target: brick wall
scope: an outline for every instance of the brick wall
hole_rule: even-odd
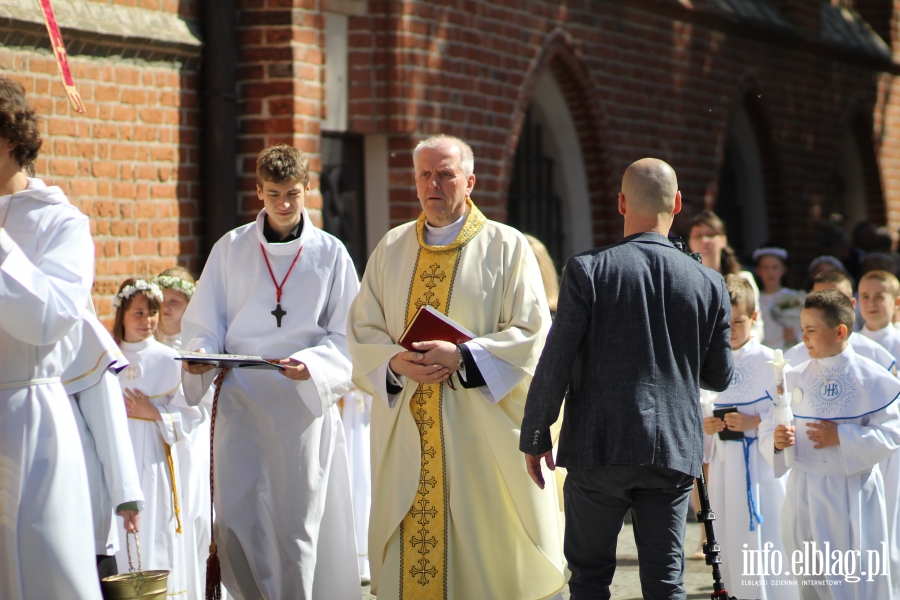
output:
[[[657,155],[676,167],[689,213],[714,204],[730,114],[739,102],[748,110],[760,145],[773,235],[796,253],[802,265],[817,251],[820,207],[829,195],[838,142],[847,126],[853,128],[864,147],[872,140],[866,171],[873,218],[900,226],[900,119],[895,76],[900,66],[860,56],[820,43],[818,0],[774,0],[794,30],[755,24],[713,12],[709,0],[695,0],[693,10],[678,2],[579,0],[563,4],[550,0],[465,1],[369,0],[366,14],[349,17],[349,127],[352,132],[388,134],[390,218],[393,225],[414,218],[420,210],[414,193],[410,151],[419,138],[442,131],[469,139],[476,153],[476,201],[493,219],[506,219],[506,196],[519,132],[537,80],[548,69],[555,73],[575,122],[587,173],[596,245],[617,237],[621,224],[614,201],[622,171],[634,159]],[[21,80],[46,120],[47,141],[37,174],[63,187],[92,219],[98,250],[96,297],[101,314],[109,318],[109,298],[122,277],[152,274],[179,261],[199,273],[200,206],[198,129],[199,49],[177,40],[147,43],[124,36],[94,40],[89,33],[63,29],[88,114],[75,116],[67,105],[40,27],[23,30],[0,20],[0,73]],[[238,161],[240,222],[250,221],[261,206],[255,195],[254,159],[260,148],[278,142],[292,143],[310,154],[313,194],[308,206],[319,221],[320,120],[324,115],[324,18],[327,0],[238,0]],[[196,29],[196,0],[90,0],[96,4],[179,17]],[[900,1],[856,0],[851,4],[870,18],[879,34],[894,38]]]
[[[0,75],[20,81],[40,116],[44,145],[35,166],[36,175],[51,185],[58,185],[81,211],[90,216],[96,255],[94,298],[98,313],[108,325],[113,315],[110,302],[121,281],[132,276],[149,277],[180,262],[199,274],[199,262],[198,113],[198,66],[196,57],[108,41],[99,47],[87,33],[63,29],[70,62],[86,111],[82,116],[71,108],[59,79],[54,57],[47,47],[46,32],[13,24],[19,31],[14,44],[0,45]],[[194,3],[139,1],[118,4],[175,12]]]
[[[674,165],[690,212],[714,205],[730,112],[738,102],[751,102],[750,113],[762,148],[772,232],[805,262],[818,250],[819,206],[829,194],[837,145],[844,127],[863,122],[871,128],[862,134],[873,138],[870,194],[876,222],[889,215],[895,229],[900,223],[900,187],[893,75],[881,74],[872,61],[850,59],[818,42],[819,0],[780,1],[796,33],[786,37],[771,25],[756,27],[705,11],[648,1],[623,3],[608,1],[558,3],[540,0],[468,3],[369,0],[369,14],[350,19],[350,121],[352,131],[390,133],[391,224],[411,219],[419,211],[411,181],[410,149],[419,138],[443,130],[471,141],[476,155],[476,199],[488,215],[503,220],[512,158],[531,90],[544,68],[551,68],[565,90],[572,116],[577,121],[590,182],[596,244],[605,243],[619,235],[621,223],[614,206],[622,171],[632,161],[645,156],[658,156]],[[889,210],[877,195],[879,166]]]
[[[321,226],[321,196],[318,191],[318,173],[321,169],[320,146],[320,124],[324,114],[324,21],[319,0],[290,1],[286,0],[241,0],[238,18],[238,65],[237,70],[238,102],[238,174],[240,223],[247,222],[255,218],[262,205],[256,194],[255,162],[257,154],[265,147],[277,143],[291,144],[303,150],[310,157],[311,185],[313,192],[306,205],[312,219]]]

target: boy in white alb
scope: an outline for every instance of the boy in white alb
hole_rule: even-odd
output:
[[[892,322],[900,301],[900,282],[895,275],[887,271],[875,270],[867,273],[861,278],[858,291],[860,308],[866,323],[860,334],[878,343],[887,349],[896,359],[900,358],[900,332]],[[889,550],[894,598],[900,598],[900,453],[895,453],[880,464],[884,482],[890,543]]]
[[[258,194],[264,205],[255,222],[230,231],[215,244],[182,322],[186,350],[263,356],[279,360],[284,370],[233,369],[223,378],[214,421],[215,521],[213,530],[223,581],[229,591],[244,599],[358,600],[360,589],[345,436],[336,402],[351,388],[351,369],[346,336],[348,310],[359,289],[355,268],[341,241],[315,227],[303,206],[309,190],[308,159],[298,149],[280,144],[263,150],[257,159]],[[185,392],[190,402],[198,404],[215,376],[210,365],[185,364]]]
[[[900,382],[880,366],[856,353],[847,340],[856,318],[852,303],[842,292],[831,290],[811,293],[806,299],[801,316],[803,342],[807,345],[811,359],[785,373],[784,391],[791,399],[795,425],[787,426],[776,423],[773,410],[760,427],[760,448],[778,478],[787,473],[784,449],[793,446],[793,467],[788,478],[782,524],[785,550],[784,565],[797,578],[802,599],[878,600],[891,598],[891,574],[887,552],[888,536],[882,475],[877,465],[900,448],[900,415],[896,400],[900,392]]]
[[[892,373],[896,374],[897,368],[895,357],[883,346],[869,338],[851,330],[848,340],[849,345],[861,356],[872,360]],[[813,291],[836,290],[844,294],[850,301],[855,311],[856,307],[856,300],[853,296],[852,284],[848,276],[841,271],[833,270],[827,270],[815,276],[814,280]],[[802,342],[784,352],[784,357],[791,365],[796,366],[810,359],[810,355],[805,344]]]
[[[774,600],[793,600],[798,597],[796,589],[786,584],[791,577],[770,575],[768,571],[755,568],[750,572],[744,572],[744,553],[761,551],[769,544],[768,549],[783,553],[780,516],[784,500],[784,482],[776,477],[761,455],[757,441],[757,427],[773,406],[772,350],[762,345],[751,333],[757,314],[753,289],[741,276],[727,275],[726,282],[732,303],[731,338],[735,366],[731,386],[720,394],[712,393],[711,409],[737,408],[737,412],[729,412],[722,418],[708,415],[704,420],[707,461],[709,465],[708,487],[710,503],[717,516],[716,533],[723,552],[723,580],[730,593],[740,598]],[[743,433],[743,439],[721,440],[720,433],[726,431]]]

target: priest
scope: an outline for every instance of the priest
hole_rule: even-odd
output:
[[[78,430],[61,378],[63,371],[74,359],[73,349],[60,342],[79,321],[82,308],[89,302],[93,273],[93,246],[88,218],[70,203],[61,189],[27,177],[25,170],[33,164],[41,146],[37,117],[27,102],[22,85],[0,77],[0,598],[7,600],[63,598],[79,600],[99,600],[101,595],[96,569],[87,474]]]
[[[235,369],[224,374],[213,423],[215,484],[213,500],[216,516],[213,532],[226,589],[246,599],[358,600],[360,591],[346,446],[336,401],[350,389],[351,368],[345,334],[349,307],[359,288],[355,268],[342,243],[313,225],[304,206],[310,190],[307,157],[294,147],[279,145],[262,150],[257,161],[257,192],[264,205],[254,222],[228,233],[215,244],[182,322],[186,350],[263,356],[279,360],[284,370]],[[198,404],[215,375],[209,366],[186,364],[183,382],[188,403]]]
[[[369,556],[373,591],[380,599],[485,598],[524,600],[543,598],[559,593],[565,582],[555,486],[539,489],[531,483],[516,449],[527,390],[550,325],[550,314],[537,261],[524,236],[514,229],[487,219],[469,198],[475,183],[473,150],[459,138],[441,135],[420,142],[413,153],[417,193],[423,212],[417,220],[393,229],[381,240],[368,263],[359,294],[351,310],[350,349],[354,363],[354,382],[373,397],[371,424],[372,516],[369,532]],[[425,340],[409,352],[397,344],[411,318],[427,304],[476,335],[464,344]]]

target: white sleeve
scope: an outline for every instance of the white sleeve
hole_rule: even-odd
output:
[[[469,349],[486,385],[477,388],[489,402],[496,403],[508,395],[521,381],[526,373],[520,368],[512,365],[492,354],[475,342],[465,342],[465,346]]]
[[[785,475],[789,470],[785,462],[784,452],[776,453],[774,445],[774,432],[779,423],[775,420],[776,410],[769,410],[767,414],[758,427],[758,446],[760,452],[772,469],[775,477],[779,478]]]
[[[113,508],[127,502],[139,502],[139,509],[143,507],[144,498],[134,456],[122,393],[117,377],[107,369],[97,384],[80,392],[78,396],[78,407],[90,432],[94,439],[98,456]]]
[[[333,268],[332,283],[329,293],[327,304],[320,319],[325,322],[326,333],[316,346],[304,349],[291,355],[292,358],[305,364],[310,375],[309,379],[295,382],[297,391],[301,399],[316,417],[321,416],[347,392],[352,388],[352,363],[350,357],[346,333],[350,307],[359,291],[359,283],[353,263],[346,251],[342,250]]]
[[[865,471],[889,457],[900,448],[900,412],[895,401],[891,405],[864,418],[864,424],[843,423],[838,425],[839,444],[846,474],[851,475]]]
[[[55,343],[67,334],[78,321],[82,309],[90,300],[91,285],[93,280],[94,252],[89,220],[85,217],[66,221],[46,240],[40,240],[44,249],[33,263],[4,229],[0,229],[0,314],[0,327],[11,336],[25,343],[41,346]]]

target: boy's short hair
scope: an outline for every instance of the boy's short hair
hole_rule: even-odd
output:
[[[882,270],[874,270],[867,273],[861,278],[860,282],[868,280],[874,280],[883,282],[885,285],[889,294],[896,299],[896,298],[900,297],[900,280],[892,273]]]
[[[729,293],[731,305],[743,309],[746,314],[750,315],[756,311],[756,306],[754,290],[748,281],[739,275],[734,274],[730,274],[725,277],[726,287]]]
[[[852,296],[853,282],[849,275],[837,270],[829,270],[818,274],[813,281],[813,285],[820,283],[835,285],[839,290],[842,288],[849,290],[849,295]],[[844,292],[846,296],[848,292]]]
[[[843,293],[837,290],[824,290],[810,293],[805,298],[804,309],[816,309],[820,311],[825,322],[831,329],[843,324],[852,332],[855,321],[855,310],[849,298]]]
[[[258,154],[256,167],[257,179],[257,185],[261,190],[264,182],[284,183],[296,181],[305,186],[309,183],[309,162],[306,154],[294,147],[284,144],[278,144],[264,149]]]
[[[42,142],[38,127],[38,119],[35,112],[27,102],[23,86],[17,82],[7,78],[0,78],[0,136],[15,145],[11,154],[21,168],[26,168],[33,164],[38,155]]]

